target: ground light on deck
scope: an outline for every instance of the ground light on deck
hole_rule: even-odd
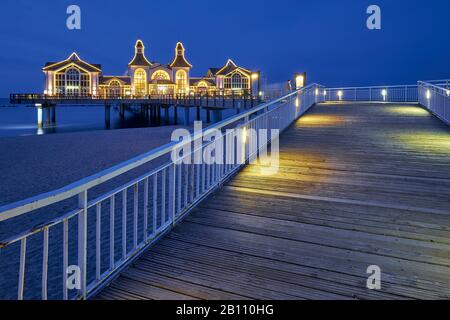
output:
[[[420,132],[409,133],[405,133],[393,135],[392,138],[394,140],[400,141],[403,147],[403,148],[410,149],[417,151],[426,152],[433,152],[441,154],[450,155],[450,134],[447,132],[440,132],[418,131]]]
[[[312,115],[307,115],[299,119],[295,124],[297,127],[301,127],[303,125],[308,125],[306,126],[311,127],[318,126],[316,127],[331,126],[335,126],[343,124],[346,120],[346,118],[342,116],[332,115],[328,115],[310,114]]]
[[[426,110],[420,107],[412,106],[392,106],[387,112],[394,114],[400,115],[411,116],[422,116],[427,117],[425,116],[430,116],[430,113]]]

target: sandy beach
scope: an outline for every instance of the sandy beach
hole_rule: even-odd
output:
[[[166,126],[162,127],[82,132],[20,137],[8,137],[0,138],[0,171],[1,175],[0,184],[0,206],[53,190],[93,174],[157,147],[170,141],[172,130],[183,126]]]
[[[94,131],[36,136],[0,138],[0,159],[1,173],[0,188],[1,192],[0,205],[3,205],[54,190],[110,167],[169,142],[173,130],[183,126],[167,126],[161,127],[104,131]],[[76,199],[72,198],[60,203],[43,208],[4,222],[0,223],[0,242],[15,236],[19,233],[51,220],[60,216],[76,203]],[[39,234],[29,239],[27,253],[27,268],[26,285],[29,299],[39,299],[39,293],[42,251],[42,238]],[[0,268],[6,276],[0,278],[0,287],[9,289],[3,290],[0,299],[15,299],[17,282],[15,274],[18,269],[18,248],[17,243],[0,250]],[[61,225],[52,229],[50,236],[50,252],[55,259],[55,265],[49,271],[49,297],[61,299],[60,287],[62,254],[61,247],[62,240]],[[136,177],[166,162],[167,158],[162,158],[111,180],[89,191],[89,198],[95,197]],[[72,264],[76,262],[76,219],[70,222],[69,258]],[[88,230],[89,252],[89,259],[93,258],[94,238],[95,214],[89,214]],[[106,234],[109,229],[107,218],[108,211],[106,207],[101,212],[105,215],[102,224],[102,229]],[[132,243],[131,227],[127,233],[127,247],[131,248]],[[102,253],[103,266],[107,266],[107,250]],[[120,215],[117,219],[116,232],[120,236]],[[127,203],[131,207],[133,202],[131,196]],[[120,248],[120,238],[117,236],[117,248]],[[90,269],[95,264],[89,263]],[[143,218],[141,213],[139,219]],[[131,220],[127,223],[132,224]]]

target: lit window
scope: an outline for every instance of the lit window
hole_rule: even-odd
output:
[[[146,95],[147,83],[147,79],[145,70],[141,69],[137,69],[135,72],[134,77],[134,81],[135,95],[137,96],[141,96]]]
[[[187,79],[187,75],[185,71],[183,70],[178,70],[176,74],[176,83],[178,92],[184,92],[186,88]]]
[[[159,70],[152,74],[152,80],[170,80],[170,77],[168,73],[162,70]]]

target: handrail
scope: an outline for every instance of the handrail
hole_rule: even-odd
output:
[[[4,221],[11,218],[19,216],[29,211],[38,209],[72,197],[78,194],[85,189],[89,189],[114,178],[141,165],[170,152],[176,148],[180,148],[187,143],[182,141],[180,142],[171,142],[104,170],[58,189],[9,204],[0,207],[0,222]],[[311,85],[287,94],[279,98],[256,107],[227,119],[221,121],[206,128],[205,130],[215,129],[219,129],[227,125],[245,118],[270,106],[278,103],[302,91],[317,85],[312,83]],[[194,134],[190,136],[195,140]]]
[[[409,84],[405,85],[387,85],[383,86],[379,85],[375,86],[364,86],[344,87],[335,87],[325,88],[328,90],[344,90],[363,89],[375,89],[394,88],[414,87],[418,87],[417,86],[416,84]]]
[[[425,81],[418,81],[418,100],[419,104],[424,107],[441,120],[448,125],[450,125],[450,89],[440,86],[440,81],[431,81],[435,83],[435,84]]]
[[[41,288],[32,287],[30,296],[36,299],[40,289],[42,299],[47,299],[49,287],[53,298],[62,293],[62,299],[85,299],[91,296],[130,263],[142,252],[172,228],[201,201],[244,166],[266,152],[266,146],[275,141],[280,133],[314,104],[324,100],[317,94],[323,86],[312,84],[207,127],[200,132],[195,131],[181,141],[172,142],[56,190],[0,207],[0,222],[29,213],[45,215],[32,228],[28,222],[10,231],[15,234],[2,241],[0,249],[10,248],[9,255],[19,255],[19,272],[13,274],[11,269],[0,270],[9,273],[1,281],[8,289],[1,293],[13,296],[14,281],[17,281],[17,299],[23,299],[26,291],[25,278],[36,275],[28,267],[32,261],[40,261],[42,269],[41,277],[42,283]],[[79,268],[80,286],[75,292],[67,287],[67,272],[69,267]],[[185,144],[194,145],[180,159],[160,158],[183,148]],[[214,152],[214,160],[209,163],[207,153],[215,141],[224,148],[221,153]],[[111,181],[101,190],[93,188],[127,172],[131,172],[120,181]],[[49,260],[55,266],[56,261],[62,262],[62,268],[49,274]],[[254,140],[255,134],[261,130],[266,131],[266,138]],[[196,163],[197,150],[204,156],[200,164]],[[202,139],[211,132],[215,134],[214,140]],[[26,250],[30,246],[37,246],[43,250]],[[164,163],[150,162],[158,158]],[[79,202],[66,202],[70,198]],[[138,168],[144,171],[129,171]],[[183,159],[195,161],[185,163]],[[43,207],[47,210],[35,211]],[[52,250],[56,246],[61,250]],[[48,219],[45,211],[49,211]],[[68,265],[76,261],[75,265]]]

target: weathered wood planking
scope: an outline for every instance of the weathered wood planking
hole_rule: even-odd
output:
[[[97,299],[375,299],[450,299],[450,129],[420,107],[408,105],[322,104],[316,106],[287,130],[280,138],[280,169],[276,175],[261,176],[257,165],[248,166],[225,186],[207,199],[178,226],[98,295]],[[366,289],[366,268],[374,263],[382,269],[382,290]]]

